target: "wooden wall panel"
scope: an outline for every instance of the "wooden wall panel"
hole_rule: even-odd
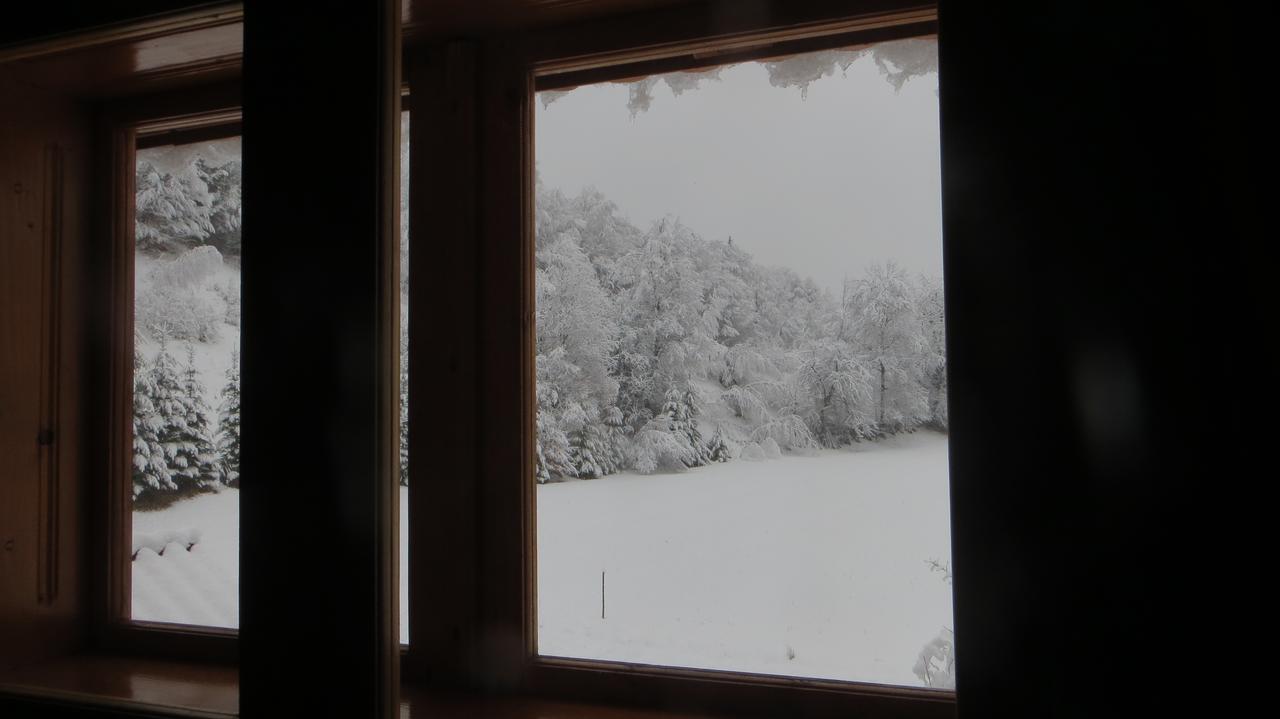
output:
[[[81,481],[77,443],[82,439],[79,385],[85,369],[79,351],[83,329],[77,304],[83,269],[85,189],[89,158],[86,124],[74,105],[43,96],[0,78],[0,92],[7,100],[0,112],[0,297],[0,623],[5,641],[0,641],[0,667],[59,653],[80,641],[83,627],[78,577],[80,556],[79,503]]]

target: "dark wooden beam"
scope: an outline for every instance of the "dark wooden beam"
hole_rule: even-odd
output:
[[[396,466],[397,358],[397,177],[400,91],[398,5],[392,0],[341,0],[326,3],[286,2],[255,4],[245,13],[243,274],[241,568],[242,716],[393,716],[398,683]]]

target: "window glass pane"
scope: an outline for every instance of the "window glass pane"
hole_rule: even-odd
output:
[[[138,150],[136,167],[132,485],[132,619],[231,628],[238,627],[238,559],[240,274],[240,140],[236,138]]]
[[[406,110],[401,116],[400,179],[400,289],[399,301],[400,321],[399,368],[399,450],[400,466],[399,473],[400,491],[399,524],[400,539],[399,546],[399,588],[400,640],[402,644],[409,644],[409,606],[408,602],[409,570],[408,558],[409,546],[408,528],[409,524],[409,476],[408,415],[409,407],[408,386],[409,378],[408,355],[409,219],[408,204],[410,175],[409,170],[409,114]]]
[[[941,688],[954,688],[950,562],[936,42],[914,39],[538,94],[536,121],[536,453],[538,650],[539,654]]]

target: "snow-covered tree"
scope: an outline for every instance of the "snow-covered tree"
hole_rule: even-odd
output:
[[[544,246],[537,254],[538,286],[536,312],[537,373],[540,422],[538,439],[549,472],[563,476],[597,477],[617,470],[610,432],[602,424],[604,408],[614,405],[618,384],[609,375],[608,367],[618,332],[613,305],[586,255],[568,233]]]
[[[201,239],[227,256],[239,257],[241,249],[241,161],[234,160],[216,166],[199,156],[194,166],[196,177],[205,184],[210,200],[207,212],[209,228]]]
[[[203,246],[188,250],[173,258],[158,263],[151,272],[146,283],[140,284],[135,302],[135,323],[154,338],[182,339],[209,342],[217,340],[222,322],[228,317],[227,296],[231,290],[220,292],[206,286],[223,265],[222,255],[213,247]],[[238,288],[235,313],[238,322]]]
[[[699,270],[695,261],[697,244],[702,240],[675,220],[666,217],[654,225],[641,244],[620,258],[615,266],[612,282],[619,289],[617,300],[623,330],[619,346],[624,352],[646,358],[645,363],[631,362],[632,368],[649,371],[647,407],[660,412],[668,390],[685,387],[692,378],[704,376],[710,364],[721,356],[724,347],[715,340],[716,326],[704,318],[706,278]]]
[[[139,162],[136,170],[135,241],[139,250],[152,253],[180,251],[200,242],[214,230],[210,217],[210,208],[203,191],[195,187],[189,179],[158,171],[154,166],[146,162]]]
[[[183,371],[182,380],[185,434],[184,440],[194,446],[193,459],[181,474],[193,480],[196,486],[203,487],[226,483],[218,459],[218,453],[214,443],[213,431],[209,421],[210,410],[205,399],[205,388],[199,377],[195,362],[195,349],[189,342],[187,348],[187,363]]]
[[[952,690],[956,689],[954,632],[949,628],[944,626],[936,637],[928,642],[921,650],[912,672],[928,687]],[[926,561],[931,570],[942,575],[942,579],[949,587],[952,583],[952,577],[950,563],[933,559]]]
[[[800,352],[800,363],[793,381],[797,390],[796,397],[804,400],[791,407],[793,413],[804,417],[812,433],[823,446],[834,447],[875,435],[875,417],[873,403],[873,374],[847,344],[836,339],[825,339]]]
[[[158,413],[153,399],[156,393],[151,367],[142,352],[135,348],[134,357],[132,419],[133,434],[132,471],[132,495],[135,501],[142,500],[178,489],[173,480],[160,438],[163,422]]]
[[[572,463],[570,457],[570,447],[568,439],[564,432],[547,421],[543,412],[540,408],[536,414],[535,422],[537,435],[535,476],[540,483],[567,476],[574,476]]]
[[[921,376],[927,398],[926,422],[941,430],[946,430],[948,426],[947,395],[947,373],[945,339],[945,307],[943,287],[939,279],[922,277],[918,281],[916,303],[922,337]]]
[[[847,282],[840,300],[789,269],[761,267],[731,240],[704,240],[672,218],[663,218],[641,233],[600,192],[589,189],[572,198],[537,185],[535,252],[537,424],[537,471],[540,482],[561,477],[596,477],[630,468],[646,472],[689,467],[732,456],[731,447],[790,450],[841,445],[927,424],[945,430],[945,350],[941,319],[941,281],[922,279],[913,285],[893,263],[870,268],[864,277]],[[734,420],[706,439],[698,429],[698,392],[717,399]],[[708,393],[707,380],[720,384],[720,392]]]
[[[696,397],[692,391],[673,388],[668,390],[662,412],[647,424],[641,433],[642,442],[637,450],[636,468],[649,473],[662,466],[673,466],[676,461],[685,467],[695,467],[705,465],[713,459],[711,449],[699,430],[696,416],[698,409]]]
[[[240,478],[240,374],[238,350],[234,350],[231,364],[226,373],[226,381],[220,392],[219,417],[217,440],[217,448],[223,481],[230,486],[239,486]]]
[[[151,366],[152,400],[160,422],[158,438],[173,481],[179,490],[184,492],[193,490],[201,486],[200,477],[201,460],[196,435],[196,430],[190,426],[191,402],[184,388],[183,377],[175,360],[169,352],[166,339],[162,336],[159,349]]]
[[[928,401],[920,373],[925,344],[912,288],[905,272],[892,262],[870,266],[862,278],[847,284],[847,293],[842,307],[838,339],[848,341],[863,363],[874,375],[875,408],[874,424],[878,432],[891,433],[912,428],[926,420],[928,415]]]
[[[938,635],[923,647],[913,668],[913,672],[927,687],[951,690],[956,688],[955,677],[954,633],[949,628],[943,628]]]
[[[733,457],[733,453],[729,441],[725,436],[722,429],[718,425],[707,443],[709,461],[714,462],[729,462]]]
[[[407,322],[402,322],[399,357],[399,479],[401,486],[409,486],[409,390],[408,345]]]

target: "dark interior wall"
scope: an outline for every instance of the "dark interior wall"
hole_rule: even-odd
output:
[[[1248,340],[1260,326],[1260,245],[1249,227],[1262,199],[1253,178],[1261,158],[1256,121],[1258,34],[1218,14],[1150,3],[1055,2],[1043,3],[944,3],[940,21],[941,112],[952,435],[954,562],[960,716],[1155,716],[1162,709],[1232,701],[1230,687],[1252,683],[1231,667],[1248,655],[1229,648],[1249,636],[1248,573],[1234,574],[1247,547],[1233,527],[1247,525],[1249,457],[1260,446],[1266,371],[1258,371],[1259,349]]]
[[[80,513],[83,427],[86,413],[79,390],[84,386],[84,314],[80,305],[87,276],[89,172],[92,161],[88,122],[81,109],[64,98],[50,97],[22,86],[0,69],[0,260],[0,668],[66,651],[83,639],[80,533],[77,528]]]
[[[8,18],[0,27],[0,46],[47,36],[78,32],[101,26],[136,20],[154,15],[226,3],[214,2],[198,2],[191,0],[130,0],[126,2],[102,2],[98,0],[60,0],[54,3],[29,3],[24,6],[20,18]]]
[[[945,230],[952,373],[954,559],[961,716],[1148,716],[1160,709],[1228,700],[1234,687],[1265,681],[1263,650],[1236,653],[1232,635],[1265,643],[1266,621],[1248,613],[1268,594],[1249,585],[1267,565],[1238,571],[1246,536],[1264,471],[1247,465],[1266,444],[1260,434],[1270,395],[1265,341],[1273,331],[1258,315],[1266,268],[1256,219],[1265,203],[1257,170],[1265,163],[1256,97],[1264,92],[1261,24],[1167,4],[943,2],[940,34]],[[34,370],[6,324],[0,357],[22,364],[2,376],[4,461],[0,526],[35,532],[29,434],[31,405],[23,384]],[[34,143],[66,124],[48,123],[41,108],[69,108],[49,99],[35,101],[5,83],[0,107],[4,197],[11,191],[10,172],[31,172]],[[16,561],[0,548],[0,610],[5,620],[0,656],[37,651],[29,621],[46,611],[34,606],[34,554]],[[26,270],[35,256],[8,233],[0,238],[0,284],[6,321],[39,294]],[[3,25],[9,35],[41,36],[40,26]],[[83,147],[81,129],[69,129],[68,147]],[[2,228],[17,217],[6,204]]]

